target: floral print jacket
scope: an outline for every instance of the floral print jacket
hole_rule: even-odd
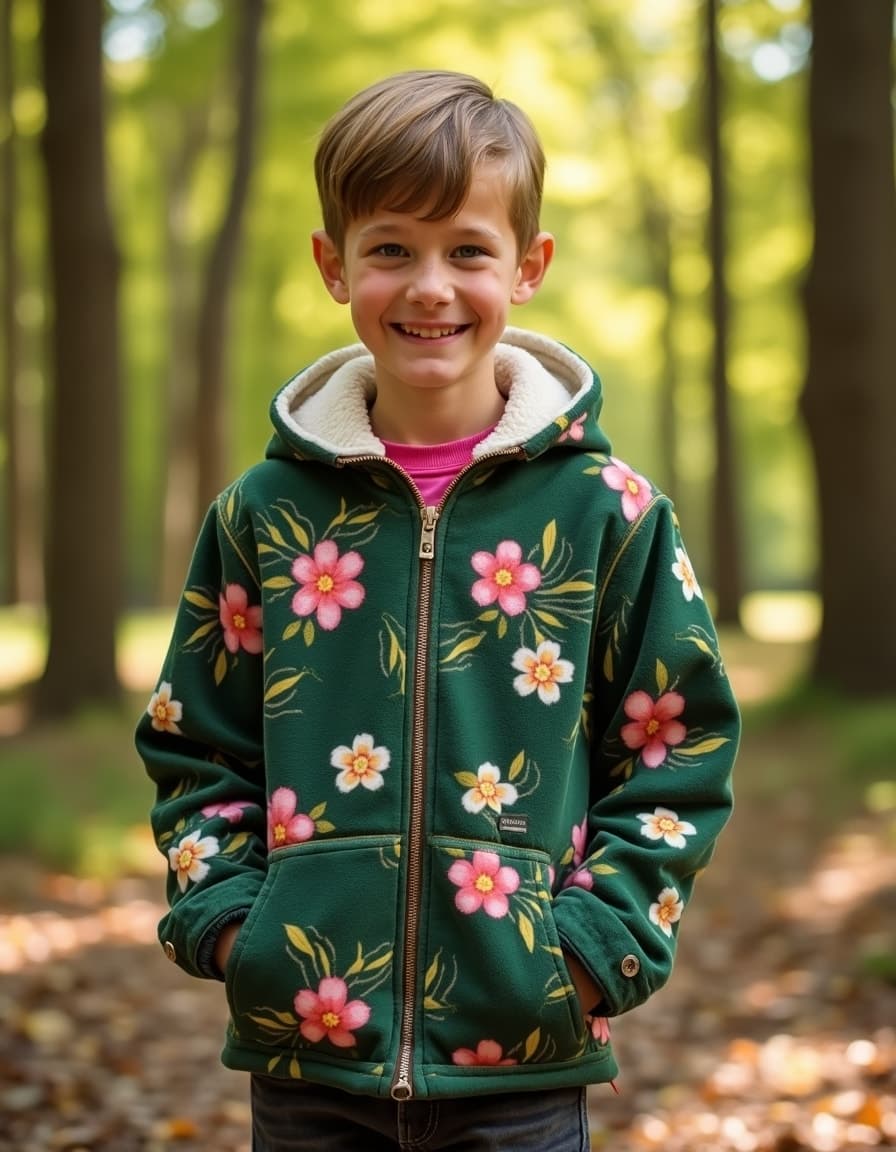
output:
[[[601,385],[584,360],[546,337],[509,328],[496,352],[496,381],[507,398],[504,416],[435,509],[425,507],[408,475],[387,460],[367,417],[374,365],[359,344],[326,356],[288,382],[271,405],[275,433],[264,460],[233,483],[212,506],[199,539],[161,676],[137,731],[138,750],[157,789],[152,828],[167,862],[170,910],[159,926],[167,956],[196,976],[223,977],[231,1015],[222,1060],[232,1068],[315,1081],[370,1095],[437,1097],[606,1082],[616,1075],[607,1019],[638,1006],[667,980],[695,876],[706,864],[731,808],[730,780],[740,723],[710,617],[669,500],[615,456],[598,424]],[[597,1019],[577,999],[563,953],[575,954],[604,992]],[[211,955],[223,925],[243,921],[225,973],[216,972]]]

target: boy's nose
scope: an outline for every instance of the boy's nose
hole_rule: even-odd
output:
[[[454,297],[448,270],[438,261],[427,261],[416,266],[413,271],[407,292],[408,301],[431,305],[449,301]]]

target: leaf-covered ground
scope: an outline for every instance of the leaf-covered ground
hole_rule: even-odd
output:
[[[608,1152],[799,1152],[896,1146],[896,824],[890,803],[863,806],[854,789],[840,812],[823,725],[808,717],[748,724],[738,768],[738,809],[683,918],[679,959],[670,984],[639,1010],[614,1022],[613,1037],[622,1069],[615,1094],[605,1087],[591,1092],[593,1147]],[[17,858],[0,863],[0,1152],[249,1152],[246,1081],[218,1064],[225,1006],[220,986],[191,980],[167,961],[155,941],[163,873],[110,885],[49,874]],[[732,668],[747,700],[756,669],[746,659]]]

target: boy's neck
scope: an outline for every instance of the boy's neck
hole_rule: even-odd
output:
[[[472,397],[463,389],[448,389],[429,392],[415,390],[411,395],[405,394],[399,399],[388,393],[379,393],[370,411],[371,424],[375,434],[382,439],[394,443],[412,445],[428,445],[445,444],[470,437],[497,424],[504,410],[505,399],[495,386],[491,391]]]

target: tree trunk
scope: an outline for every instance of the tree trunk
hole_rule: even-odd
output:
[[[198,420],[195,344],[197,325],[197,276],[188,250],[186,237],[190,183],[207,138],[209,117],[207,108],[184,111],[181,141],[167,173],[165,233],[166,265],[169,294],[168,314],[169,342],[165,414],[164,475],[159,485],[163,491],[158,603],[167,606],[177,603],[195,541],[200,512],[197,506],[198,478],[196,443]]]
[[[896,190],[894,186],[892,87],[893,1],[881,0],[844,3],[840,0],[813,0],[813,46],[809,98],[811,154],[810,179],[815,228],[814,247],[805,296],[808,333],[808,368],[802,400],[816,466],[820,528],[820,585],[824,616],[813,665],[816,681],[847,693],[896,693],[896,594],[896,533],[893,528],[896,505],[896,473],[893,469],[893,437],[896,426]]]
[[[709,231],[709,246],[712,271],[711,294],[711,311],[713,334],[712,381],[716,474],[712,492],[712,574],[717,600],[715,615],[719,624],[738,623],[741,597],[740,520],[737,493],[736,462],[730,412],[730,395],[727,374],[728,339],[728,308],[725,225],[727,208],[721,140],[722,91],[717,32],[718,0],[706,0],[706,125],[711,187]]]
[[[645,127],[644,103],[638,80],[629,61],[631,57],[620,47],[618,22],[610,20],[608,24],[592,16],[588,24],[591,39],[597,51],[610,65],[627,166],[632,178],[652,285],[660,292],[666,304],[661,333],[662,366],[658,389],[657,424],[658,461],[656,472],[663,489],[675,501],[679,491],[677,397],[679,377],[674,335],[679,299],[672,274],[672,220],[668,202],[657,180],[652,174],[649,134]]]
[[[20,286],[20,273],[15,231],[15,219],[17,198],[16,157],[16,137],[13,112],[12,0],[3,0],[0,18],[0,77],[2,81],[2,118],[8,127],[0,148],[2,152],[2,228],[3,296],[3,426],[5,435],[3,532],[5,540],[4,570],[0,576],[0,592],[4,603],[15,604],[20,600],[23,586],[20,551],[22,494],[20,454],[18,386],[21,354],[16,309]]]
[[[77,4],[43,0],[41,45],[47,113],[43,142],[47,190],[50,271],[54,312],[51,342],[53,385],[50,417],[47,594],[50,651],[36,701],[40,715],[63,715],[85,702],[106,702],[118,697],[115,644],[121,593],[121,436],[118,311],[119,258],[107,203],[101,56],[102,0],[78,0]]]
[[[198,410],[196,423],[198,458],[198,509],[200,518],[225,483],[229,457],[228,431],[226,424],[226,353],[229,334],[228,313],[229,298],[237,257],[242,215],[247,197],[253,156],[259,67],[259,42],[265,0],[244,0],[242,8],[242,26],[237,29],[235,66],[237,97],[237,125],[234,146],[234,166],[227,207],[208,262],[200,308],[198,332]]]

